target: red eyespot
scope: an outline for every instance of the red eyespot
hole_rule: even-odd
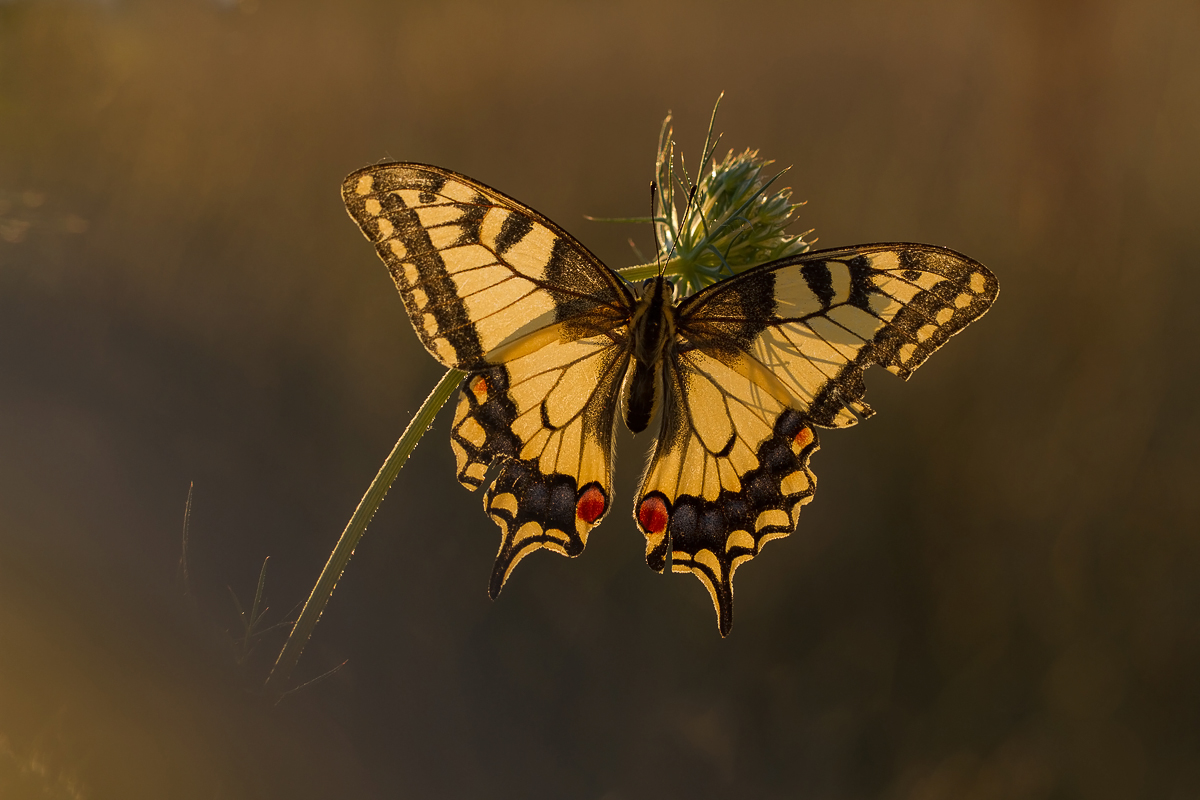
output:
[[[488,395],[488,386],[484,376],[479,376],[470,383],[470,389],[476,400],[481,405],[486,403]]]
[[[669,514],[665,503],[662,498],[656,495],[650,495],[643,500],[639,507],[638,514],[638,521],[645,530],[652,534],[660,534],[666,530],[669,520]]]
[[[606,508],[606,498],[604,493],[597,485],[589,485],[581,494],[577,503],[576,513],[578,518],[590,525],[595,523],[603,514]]]
[[[806,447],[812,442],[814,437],[811,429],[807,427],[803,427],[795,436],[793,440],[793,449],[798,453]]]

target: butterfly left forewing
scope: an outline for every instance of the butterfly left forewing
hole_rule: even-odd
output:
[[[998,291],[996,278],[982,265],[945,248],[914,244],[880,244],[802,254],[755,268],[704,290],[680,304],[678,311],[679,344],[670,362],[662,435],[643,481],[635,514],[647,542],[647,559],[652,568],[661,569],[669,552],[674,570],[694,572],[712,595],[722,635],[732,623],[732,575],[738,566],[758,554],[764,542],[792,533],[800,506],[811,499],[816,481],[807,463],[818,444],[814,427],[845,427],[873,413],[864,402],[863,370],[875,363],[906,379],[932,352],[988,310]]]
[[[346,178],[341,191],[347,209],[389,269],[415,329],[428,351],[445,366],[471,370],[485,363],[488,353],[517,335],[527,334],[531,321],[572,322],[576,328],[602,330],[628,307],[631,296],[618,277],[576,240],[541,214],[492,188],[450,170],[417,163],[387,163],[358,170]],[[580,336],[581,330],[567,329],[565,335]]]
[[[486,509],[503,533],[489,590],[494,598],[518,561],[540,547],[570,556],[582,552],[588,533],[610,508],[612,433],[617,394],[625,367],[624,331],[633,297],[622,281],[580,243],[541,214],[494,189],[450,170],[424,164],[394,163],[367,167],[346,177],[342,191],[346,207],[388,267],[416,331],[429,352],[443,364],[468,371],[453,422],[451,443],[457,459],[459,480],[470,489],[479,489],[489,468],[499,460],[504,465],[483,499]]]

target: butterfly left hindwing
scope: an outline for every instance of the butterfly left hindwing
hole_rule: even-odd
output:
[[[451,442],[458,459],[460,480],[470,488],[478,488],[486,469],[497,456],[507,457],[501,471],[485,495],[485,507],[503,533],[489,589],[490,596],[496,597],[517,561],[540,547],[572,557],[582,552],[589,532],[609,508],[615,411],[626,355],[606,334],[569,341],[560,340],[468,375],[455,415]]]

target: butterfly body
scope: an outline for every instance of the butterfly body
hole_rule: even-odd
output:
[[[494,464],[501,468],[484,495],[484,507],[503,533],[488,592],[496,597],[518,560],[539,548],[574,557],[583,551],[589,532],[609,512],[616,415],[635,433],[647,429],[657,413],[661,421],[634,509],[650,568],[696,574],[712,597],[722,635],[732,626],[732,575],[770,540],[791,534],[816,485],[809,461],[818,448],[817,427],[846,427],[873,413],[864,402],[863,370],[875,363],[905,379],[935,350],[989,308],[999,290],[994,275],[975,261],[945,248],[915,244],[875,244],[803,254],[755,267],[677,301],[671,281],[659,275],[636,290],[552,221],[494,189],[443,168],[404,163],[372,166],[348,176],[342,189],[347,208],[387,264],[421,340],[436,360],[467,372],[450,435],[462,484],[478,489]]]
[[[664,352],[673,346],[675,339],[675,328],[672,284],[660,276],[647,282],[644,293],[630,317],[630,354],[633,368],[629,373],[627,387],[623,393],[626,399],[624,419],[629,430],[636,434],[645,430],[661,400],[662,369]]]

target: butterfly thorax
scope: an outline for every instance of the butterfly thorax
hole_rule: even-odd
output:
[[[675,324],[672,283],[660,276],[647,282],[630,318],[630,349],[633,365],[626,378],[623,394],[624,421],[631,432],[638,433],[646,429],[658,406],[661,395],[663,355],[675,338]]]

